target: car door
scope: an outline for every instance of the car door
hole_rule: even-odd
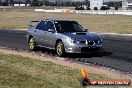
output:
[[[46,21],[41,21],[36,27],[35,29],[36,39],[37,44],[41,46],[45,46],[45,42],[46,30]]]
[[[48,21],[46,27],[47,30],[51,29],[53,31],[47,31],[46,34],[46,46],[50,48],[54,48],[56,41],[56,34],[54,25],[52,21]]]

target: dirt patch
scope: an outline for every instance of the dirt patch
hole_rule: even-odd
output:
[[[86,65],[83,65],[75,62],[69,61],[64,61],[64,60],[60,58],[61,59],[57,59],[60,57],[52,57],[48,55],[45,54],[41,55],[40,56],[33,52],[23,51],[8,50],[6,49],[0,49],[0,53],[1,52],[5,54],[9,54],[20,55],[24,57],[29,57],[34,59],[38,59],[44,61],[50,61],[54,63],[69,67],[73,69],[80,69],[84,68],[87,72],[98,74],[99,74],[107,78],[116,79],[130,79],[132,82],[132,76],[129,75],[129,74],[116,71],[117,70],[112,70],[105,68],[93,65],[94,66],[88,65],[90,64]]]

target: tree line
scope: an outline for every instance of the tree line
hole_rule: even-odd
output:
[[[25,0],[21,2],[22,1],[10,0],[6,0],[4,1],[0,0],[0,5],[5,6],[9,5],[10,3],[10,5],[13,4],[31,4],[31,6],[44,6],[42,5],[49,6],[78,6],[85,5],[90,6],[90,4],[88,0],[82,1],[67,1],[61,2],[58,0],[53,1],[55,2],[51,2],[48,0]]]
[[[72,6],[77,8],[75,9],[82,10],[85,8],[81,5],[85,5],[88,11],[89,10],[90,10],[89,6],[90,8],[90,1],[89,0],[81,1],[71,1],[67,0],[69,1],[66,0],[65,2],[61,2],[58,0],[53,1],[55,2],[51,2],[48,0],[25,0],[22,2],[14,0],[6,0],[4,1],[0,0],[0,5],[2,6],[6,6],[16,4],[31,4],[31,6],[44,6],[42,5],[47,6],[64,6],[68,7]],[[119,7],[122,7],[122,2],[120,1],[113,2],[111,1],[109,2],[104,2],[104,4],[109,6],[110,7],[115,7],[115,8],[117,11]]]

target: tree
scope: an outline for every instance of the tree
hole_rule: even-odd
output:
[[[34,0],[32,2],[32,6],[42,6],[43,4],[43,2],[42,1]]]
[[[87,8],[90,7],[90,1],[89,0],[85,0],[86,6]]]
[[[114,2],[112,1],[108,2],[104,2],[104,4],[110,6],[110,7],[114,7]]]
[[[120,2],[115,2],[114,6],[116,11],[117,9],[118,11],[118,8],[122,7],[122,2],[118,1]]]
[[[56,6],[60,5],[59,4],[59,1],[57,0],[56,1]]]
[[[14,0],[10,0],[10,4],[14,4]]]
[[[71,6],[71,2],[69,1],[67,1],[66,4],[66,6]]]
[[[0,7],[2,4],[2,0],[0,0]]]
[[[31,0],[26,0],[26,4],[30,4],[31,2]]]
[[[98,10],[98,8],[96,7],[94,7],[94,10]]]
[[[122,7],[122,1],[116,2],[118,1],[111,1],[109,2],[105,2],[104,4],[109,6],[110,7]]]
[[[46,1],[44,2],[45,6],[49,6],[49,1],[48,0],[44,0]]]

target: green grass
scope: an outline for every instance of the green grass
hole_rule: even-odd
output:
[[[37,60],[32,59],[24,57],[12,55],[5,55],[1,53],[0,54],[0,88],[81,88],[80,84],[78,79],[81,78],[81,74],[79,70],[74,70],[70,68],[55,64],[54,63]],[[93,79],[98,79],[103,77],[101,76],[92,76],[95,74],[91,74],[91,75]]]
[[[132,16],[115,15],[96,15],[80,14],[68,14],[56,13],[52,13],[36,12],[31,12],[33,11],[25,12],[17,12],[19,11],[15,12],[5,11],[6,12],[1,11],[0,14],[0,28],[3,29],[9,29],[24,28],[28,28],[28,22],[31,20],[37,20],[51,18],[58,18],[74,20],[78,21],[78,22],[91,32],[107,32],[124,33],[130,33],[128,34],[132,33]]]
[[[81,77],[81,73],[79,70],[70,68],[63,66],[55,64],[50,62],[37,60],[25,57],[13,55],[6,55],[2,53],[0,53],[0,88],[84,88],[80,85],[79,80],[82,76]],[[99,79],[106,79],[105,75],[102,76],[98,74],[94,73],[90,73],[90,77],[92,80]],[[103,88],[117,88],[116,86],[103,86]],[[90,86],[87,88],[95,88],[94,86]],[[96,88],[102,88],[101,86],[96,86]]]

